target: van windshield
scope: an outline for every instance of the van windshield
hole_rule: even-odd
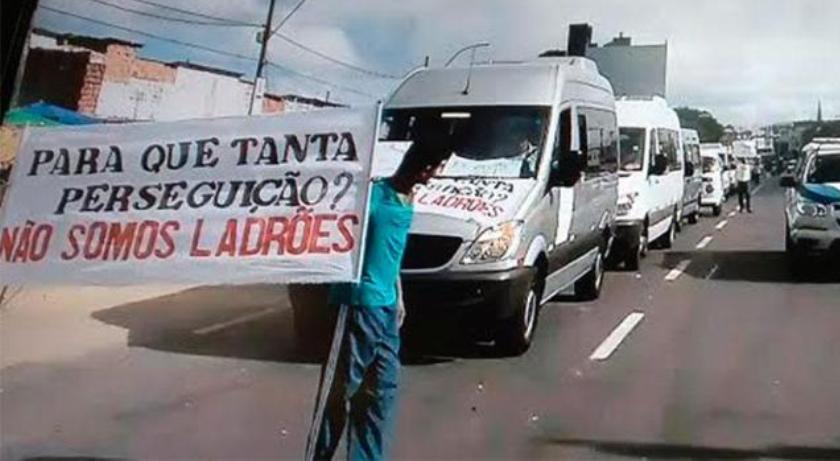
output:
[[[488,177],[497,178],[535,178],[545,140],[550,112],[548,107],[514,106],[471,106],[465,107],[390,109],[383,112],[380,141],[411,141],[416,120],[425,117],[439,117],[449,122],[441,125],[448,128],[457,141],[452,154],[438,177],[463,178]]]
[[[704,156],[702,159],[702,173],[709,173],[715,171],[716,159],[713,157],[708,157]]]
[[[807,183],[836,183],[840,182],[840,155],[822,155],[816,157],[809,168],[807,179]]]
[[[620,128],[620,168],[624,171],[641,171],[644,164],[644,152],[646,141],[646,130],[643,128]]]

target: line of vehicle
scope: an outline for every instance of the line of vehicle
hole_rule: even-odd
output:
[[[603,361],[608,359],[624,340],[643,319],[645,314],[641,312],[635,311],[626,316],[623,320],[590,355],[590,360],[597,361]]]
[[[728,220],[721,220],[715,227],[716,229],[720,231],[721,230],[728,224]]]
[[[248,314],[229,320],[193,330],[193,333],[197,335],[205,335],[214,333],[227,328],[263,318],[278,312],[278,309],[274,308],[266,308],[266,309]]]
[[[670,271],[668,273],[665,277],[665,281],[670,281],[668,282],[674,281],[682,275],[689,265],[691,261],[689,260],[683,260],[678,263],[678,265]]]
[[[702,249],[706,247],[713,240],[713,236],[708,235],[704,237],[696,244],[695,248],[698,249]]]

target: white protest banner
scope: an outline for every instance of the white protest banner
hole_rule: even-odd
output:
[[[491,225],[513,218],[536,183],[534,179],[518,177],[522,164],[521,157],[513,161],[508,159],[473,161],[453,155],[446,162],[443,175],[448,177],[432,178],[427,184],[416,187],[413,199],[415,213],[437,214],[456,218],[473,220],[483,225]],[[374,151],[372,165],[372,177],[388,177],[395,172],[412,143],[400,141],[378,142]]]
[[[56,282],[104,285],[158,283],[317,283],[357,280],[359,275],[377,112],[372,108],[315,111],[268,117],[231,118],[158,123],[29,129],[22,143],[0,220],[0,283]]]

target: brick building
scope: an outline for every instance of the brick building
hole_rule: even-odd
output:
[[[114,38],[101,38],[58,33],[36,28],[30,36],[30,45],[18,99],[18,106],[43,101],[106,120],[155,120],[160,121],[212,117],[247,115],[254,84],[238,73],[187,62],[163,62],[138,56],[143,44]],[[339,106],[326,101],[294,95],[277,95],[266,93],[262,96],[261,113],[282,113],[290,103],[297,110]]]

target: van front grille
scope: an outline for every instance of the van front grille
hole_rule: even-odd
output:
[[[407,243],[402,263],[402,269],[428,269],[440,267],[446,264],[453,258],[463,242],[462,239],[456,237],[410,234]]]

